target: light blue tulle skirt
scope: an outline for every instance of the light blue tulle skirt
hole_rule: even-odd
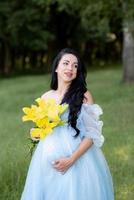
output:
[[[94,144],[69,168],[64,174],[54,169],[52,165],[52,161],[61,157],[66,157],[71,155],[78,147],[81,141],[81,137],[74,138],[72,134],[75,134],[74,129],[66,125],[54,128],[54,134],[48,135],[45,139],[40,141],[33,155],[29,168],[25,185],[21,198],[21,200],[114,200],[114,195],[112,179],[109,168],[102,151],[101,148],[96,147]]]

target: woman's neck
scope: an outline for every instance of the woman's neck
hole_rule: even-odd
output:
[[[63,97],[64,95],[67,91],[70,85],[70,82],[68,82],[58,81],[58,86],[56,92],[58,96],[59,94],[59,97]]]

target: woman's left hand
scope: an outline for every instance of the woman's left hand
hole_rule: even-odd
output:
[[[74,162],[72,158],[70,157],[62,157],[64,158],[56,159],[57,160],[53,161],[53,163],[52,163],[54,168],[59,171],[63,173],[67,171],[69,168],[70,167],[72,166]]]

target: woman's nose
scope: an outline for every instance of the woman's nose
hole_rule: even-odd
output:
[[[68,69],[72,70],[73,69],[73,65],[69,64],[68,67]]]

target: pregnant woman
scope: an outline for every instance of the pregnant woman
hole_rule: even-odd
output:
[[[30,164],[23,192],[20,200],[114,200],[114,194],[112,178],[108,165],[101,149],[104,142],[104,137],[102,134],[102,129],[103,123],[100,119],[100,115],[104,113],[99,104],[94,103],[91,93],[86,89],[86,70],[79,56],[74,50],[67,48],[61,50],[54,60],[52,67],[52,75],[50,87],[50,90],[42,94],[41,98],[45,100],[51,98],[55,100],[57,104],[61,104],[68,103],[68,108],[62,115],[62,119],[66,119],[68,123],[54,128],[52,134],[47,135],[45,139],[40,140],[34,153]]]

